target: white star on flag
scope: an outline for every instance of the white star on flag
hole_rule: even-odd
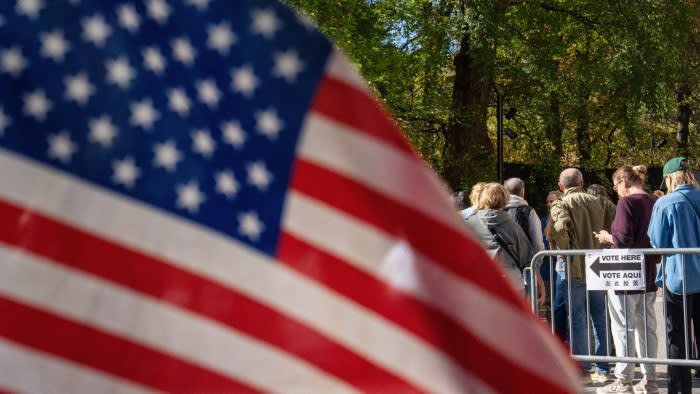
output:
[[[114,139],[118,133],[116,126],[113,124],[108,116],[104,115],[103,116],[89,120],[88,124],[90,131],[88,138],[92,142],[98,143],[105,148],[109,148],[112,144]]]
[[[283,127],[283,122],[277,115],[275,109],[268,109],[268,110],[256,112],[255,116],[256,120],[256,126],[259,133],[266,136],[271,140],[275,140],[278,136]]]
[[[127,157],[121,160],[116,160],[112,162],[113,174],[112,179],[114,183],[123,185],[128,188],[132,188],[139,177],[141,173],[140,169],[134,164],[134,160],[130,157]]]
[[[272,181],[272,175],[267,169],[263,162],[258,161],[249,164],[246,166],[248,174],[248,183],[256,187],[260,190],[263,191],[267,190],[268,186]]]
[[[221,127],[224,141],[232,146],[237,149],[241,149],[245,143],[246,137],[244,130],[241,127],[240,122],[236,121],[231,121],[224,123]]]
[[[106,61],[107,76],[106,78],[108,82],[115,84],[124,89],[128,88],[131,81],[134,77],[134,70],[129,64],[127,58],[123,56],[116,59],[111,59]]]
[[[193,150],[198,153],[207,158],[211,157],[217,145],[207,130],[195,130],[192,134],[193,146]]]
[[[150,17],[157,21],[160,25],[166,23],[171,11],[169,5],[163,0],[149,0],[147,4],[147,11]]]
[[[258,84],[258,80],[254,73],[253,68],[249,65],[245,65],[236,69],[232,70],[231,74],[232,84],[232,88],[234,92],[238,92],[247,97],[251,97]]]
[[[35,118],[36,120],[43,121],[46,117],[47,113],[51,110],[53,106],[51,102],[47,99],[43,91],[37,90],[27,94],[24,97],[24,113]]]
[[[117,11],[120,25],[129,32],[134,33],[139,29],[141,22],[140,16],[135,10],[132,5],[128,4],[120,5]]]
[[[16,9],[17,13],[27,16],[31,19],[35,19],[38,17],[41,10],[44,6],[42,0],[18,0],[16,5]]]
[[[196,213],[206,198],[204,194],[199,189],[197,182],[191,181],[184,185],[178,185],[176,186],[178,196],[176,205],[192,213]]]
[[[154,161],[154,165],[157,167],[163,168],[170,172],[174,172],[176,167],[178,163],[182,158],[181,153],[177,149],[175,144],[171,139],[163,143],[158,143],[154,148],[155,154]]]
[[[199,11],[204,11],[208,8],[209,2],[211,0],[187,0],[187,3],[191,5],[196,7]]]
[[[177,113],[181,116],[184,117],[188,115],[191,107],[190,101],[183,88],[174,88],[167,91],[168,101],[168,105],[171,110]]]
[[[229,199],[235,197],[239,190],[239,185],[232,171],[228,170],[219,172],[215,175],[216,187],[216,191],[224,195]]]
[[[264,230],[264,225],[258,217],[257,213],[253,212],[248,212],[240,214],[238,217],[239,221],[239,233],[254,241],[257,241]]]
[[[91,17],[85,18],[81,21],[83,32],[82,36],[85,41],[93,43],[96,47],[103,47],[107,39],[111,34],[111,28],[106,23],[101,15],[96,15]]]
[[[198,95],[199,100],[205,104],[210,108],[214,108],[217,106],[220,99],[220,92],[215,83],[213,79],[198,81],[196,87],[197,87]]]
[[[252,32],[259,34],[268,39],[272,39],[277,30],[281,28],[281,23],[275,14],[273,10],[269,9],[263,10],[254,10],[252,13],[253,21]]]
[[[24,70],[27,65],[27,61],[22,54],[21,50],[17,47],[13,47],[3,50],[0,54],[0,69],[4,72],[16,77]]]
[[[65,39],[62,32],[59,30],[49,33],[42,33],[40,39],[42,46],[40,51],[41,55],[52,59],[57,62],[63,61],[66,53],[70,48],[70,44]]]
[[[276,53],[274,56],[274,65],[273,74],[286,80],[291,83],[295,81],[298,75],[303,69],[303,64],[294,50],[287,50],[289,51]]]
[[[160,118],[160,114],[154,107],[150,99],[144,99],[140,101],[130,104],[131,115],[130,122],[132,125],[139,126],[148,131],[149,131],[153,128],[153,124]]]
[[[232,31],[229,23],[225,22],[222,22],[216,25],[210,25],[207,30],[208,32],[208,39],[207,43],[208,47],[219,52],[220,54],[224,55],[228,54],[231,46],[236,43],[237,39],[235,35]]]
[[[166,62],[163,56],[157,48],[153,47],[148,47],[143,49],[142,54],[145,68],[153,72],[158,75],[162,74],[165,68]]]
[[[65,164],[69,163],[73,154],[77,151],[77,147],[71,140],[67,132],[64,131],[57,134],[49,135],[48,140],[49,147],[48,154],[49,158],[57,159]]]
[[[82,72],[74,76],[67,76],[64,82],[66,86],[66,90],[65,97],[74,101],[83,106],[86,104],[90,96],[94,94],[95,90],[94,86],[88,80],[86,73]]]
[[[194,59],[196,55],[196,51],[191,44],[186,38],[179,38],[172,41],[173,56],[179,61],[185,65],[190,66],[194,63]]]

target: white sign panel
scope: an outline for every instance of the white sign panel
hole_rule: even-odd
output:
[[[588,290],[641,290],[645,289],[644,261],[644,255],[640,253],[633,253],[626,249],[608,249],[585,254],[586,272],[586,281]]]

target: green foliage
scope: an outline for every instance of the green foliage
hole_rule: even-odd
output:
[[[684,103],[695,109],[697,102],[692,93],[678,101],[676,90],[681,83],[697,88],[700,41],[699,5],[692,1],[651,0],[627,3],[604,0],[551,0],[539,2],[508,0],[288,0],[289,4],[309,14],[355,63],[420,153],[441,174],[457,160],[476,156],[465,151],[461,159],[449,155],[448,131],[457,122],[482,122],[495,146],[495,90],[504,94],[506,109],[516,108],[517,112],[504,124],[519,135],[513,139],[505,138],[505,160],[533,165],[541,173],[554,176],[564,166],[579,166],[588,170],[600,170],[626,163],[659,164],[677,148],[671,144],[662,149],[651,149],[650,137],[672,139],[677,108]],[[493,90],[487,120],[465,117],[465,113],[453,114],[455,73],[454,59],[461,49],[466,49],[474,68],[481,68]],[[452,187],[462,187],[476,181],[474,172],[453,183]],[[491,156],[485,155],[477,159],[481,168],[496,168]],[[489,170],[477,176],[495,178],[495,172]],[[473,133],[478,127],[467,128],[464,132]],[[690,151],[695,152],[691,137]]]

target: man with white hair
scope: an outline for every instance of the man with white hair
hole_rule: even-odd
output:
[[[519,178],[509,178],[504,182],[504,186],[510,194],[509,200],[506,206],[506,210],[513,219],[523,230],[532,244],[534,253],[536,253],[544,249],[543,237],[540,220],[538,215],[534,208],[532,208],[524,198],[525,194],[525,185],[523,180]]]
[[[615,205],[606,198],[589,194],[583,188],[583,175],[577,168],[568,168],[561,172],[559,179],[559,188],[564,193],[562,197],[552,203],[550,213],[552,221],[552,237],[559,249],[600,249],[601,245],[594,233],[604,229],[609,232],[615,213]],[[587,314],[590,314],[595,336],[595,356],[607,356],[605,293],[601,291],[587,291],[585,279],[585,265],[584,256],[573,256],[568,259],[566,273],[572,298],[565,300],[571,321],[571,329],[570,341],[574,355],[585,355],[589,353]],[[609,365],[605,363],[595,363],[590,378],[597,383],[605,383],[608,379]],[[588,373],[590,363],[583,363],[584,372]],[[587,312],[587,303],[590,308]]]

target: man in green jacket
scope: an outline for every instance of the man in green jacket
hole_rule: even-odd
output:
[[[559,179],[559,188],[564,193],[563,197],[552,204],[550,213],[552,221],[552,242],[557,249],[600,249],[601,246],[593,233],[603,230],[609,231],[615,214],[615,205],[607,199],[586,193],[583,188],[583,177],[580,171],[574,168],[568,168],[561,172]],[[566,299],[565,303],[571,320],[570,339],[573,355],[589,355],[587,336],[586,298],[585,265],[584,256],[575,256],[568,259],[566,273],[571,292],[571,300]],[[604,356],[608,354],[606,339],[605,292],[592,290],[589,294],[590,315],[595,335],[595,355]],[[605,363],[596,363],[590,377],[594,382],[603,383],[608,380],[609,365]],[[585,374],[590,370],[590,363],[583,363]]]

